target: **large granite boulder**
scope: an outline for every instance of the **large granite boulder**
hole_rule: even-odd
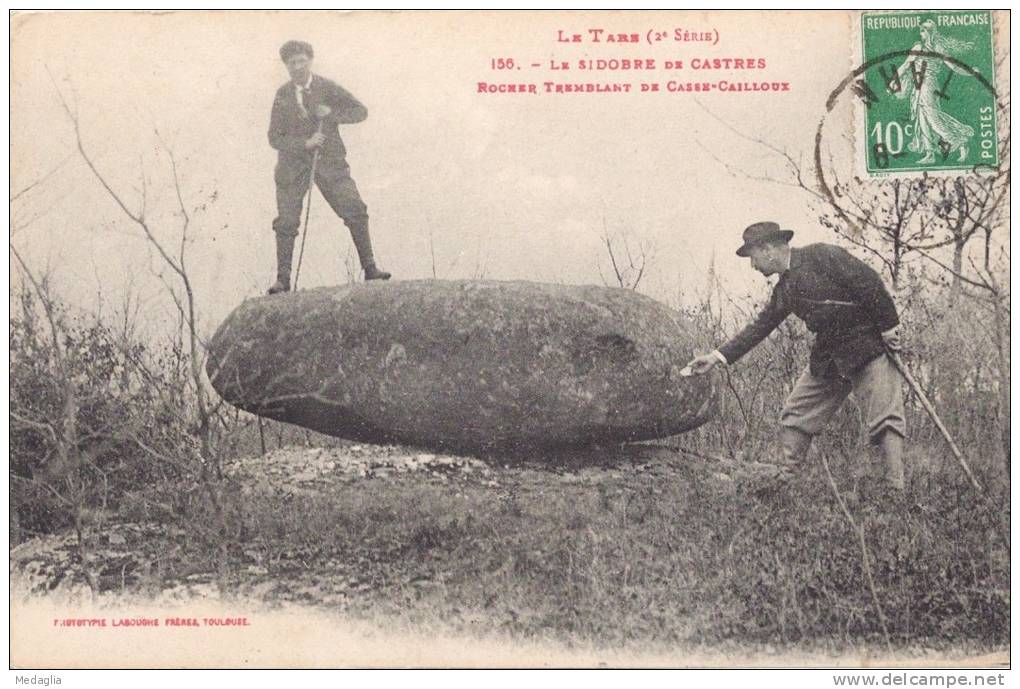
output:
[[[335,436],[367,442],[399,442],[440,450],[484,453],[586,445],[602,441],[637,441],[678,434],[703,424],[715,409],[711,377],[682,377],[679,372],[692,354],[691,326],[668,307],[632,291],[591,286],[566,286],[525,282],[420,280],[384,282],[308,290],[247,300],[225,320],[211,342],[207,371],[214,387],[226,401],[245,410]]]

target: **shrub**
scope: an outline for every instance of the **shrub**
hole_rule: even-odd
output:
[[[16,310],[10,321],[10,476],[13,543],[37,533],[47,533],[71,525],[86,512],[96,519],[117,508],[124,495],[145,485],[182,478],[181,463],[155,460],[155,452],[170,458],[187,457],[186,449],[194,442],[181,419],[180,409],[188,403],[182,377],[184,355],[176,345],[156,349],[115,331],[100,319],[74,314],[57,302],[41,303],[39,296],[22,289],[15,300]]]

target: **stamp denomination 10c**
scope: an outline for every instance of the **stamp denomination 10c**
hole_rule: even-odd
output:
[[[865,148],[861,151],[866,172],[871,175],[905,172],[967,170],[998,165],[999,151],[996,120],[992,15],[990,11],[935,11],[927,12],[887,12],[863,13],[861,20],[864,71],[851,87],[862,106]]]

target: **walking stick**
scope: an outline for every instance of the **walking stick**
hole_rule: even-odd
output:
[[[972,472],[962,453],[936,412],[932,404],[904,363],[897,352],[888,348],[888,354],[893,363],[917,397],[933,422],[947,442],[953,454],[963,469],[975,489],[981,492],[982,488]]]
[[[315,176],[321,148],[317,147],[314,153],[311,167],[311,171],[308,189],[308,196],[304,222],[304,231],[302,236],[297,265],[295,273],[293,289],[297,290],[300,272],[306,240],[308,233],[311,202],[314,188]],[[316,133],[321,134],[323,129],[324,117],[320,117]]]

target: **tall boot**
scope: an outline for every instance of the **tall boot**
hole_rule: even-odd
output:
[[[900,492],[905,491],[905,473],[903,459],[903,444],[905,439],[894,430],[886,429],[880,437],[879,444],[886,463],[886,471],[885,478],[889,487]]]
[[[268,290],[269,295],[290,291],[290,279],[294,245],[296,236],[275,232],[276,242],[277,266],[277,280]]]
[[[782,492],[789,488],[809,451],[813,439],[811,435],[792,427],[780,426],[780,442],[782,453],[782,463],[776,465],[776,472],[766,478],[753,492],[760,498],[774,498]]]
[[[788,468],[792,469],[801,464],[807,455],[814,437],[796,428],[784,426],[781,427],[780,438],[783,456],[785,462]]]
[[[387,280],[391,277],[390,273],[379,269],[375,263],[368,226],[368,220],[349,223],[350,232],[359,256],[360,263],[365,273],[365,280]]]

